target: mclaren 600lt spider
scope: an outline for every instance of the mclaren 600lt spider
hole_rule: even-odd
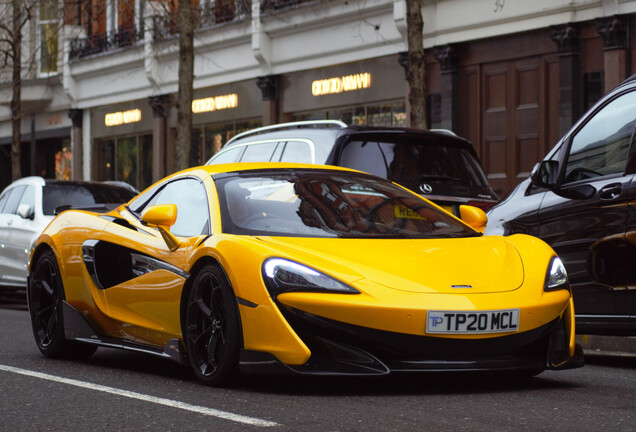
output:
[[[32,246],[28,298],[34,336],[39,350],[47,357],[87,357],[101,346],[128,349],[166,357],[191,366],[197,378],[207,385],[228,385],[239,372],[316,374],[381,375],[393,372],[458,371],[515,371],[532,376],[546,369],[569,369],[584,364],[580,348],[575,342],[573,302],[565,269],[551,248],[537,238],[524,235],[491,238],[480,233],[487,219],[481,210],[463,205],[461,220],[406,189],[381,178],[348,169],[324,166],[274,163],[240,164],[195,167],[169,176],[109,213],[67,209],[56,217]]]

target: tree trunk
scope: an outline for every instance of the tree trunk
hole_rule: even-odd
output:
[[[11,158],[12,174],[12,179],[15,180],[22,177],[21,168],[21,76],[22,69],[21,58],[22,32],[21,34],[22,13],[20,0],[12,0],[13,12],[12,22],[13,40],[13,66],[13,90],[11,102],[12,130]]]
[[[426,118],[427,107],[426,106],[426,67],[423,43],[423,21],[421,11],[421,0],[406,0],[407,12],[406,10],[407,28],[408,64],[406,73],[409,86],[409,91],[408,98],[410,106],[410,126],[416,128],[423,129],[427,129]]]
[[[179,49],[179,72],[177,106],[177,141],[175,151],[175,168],[179,170],[187,168],[189,164],[190,154],[190,150],[192,139],[192,108],[194,68],[194,56],[193,37],[195,20],[194,19],[194,10],[191,5],[190,0],[178,0]]]

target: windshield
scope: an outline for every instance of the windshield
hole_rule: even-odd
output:
[[[426,201],[387,181],[369,175],[334,171],[314,170],[274,171],[268,170],[242,174],[231,174],[215,178],[219,195],[223,232],[234,234],[317,237],[358,237],[417,238],[474,236],[479,234],[462,224],[445,212],[434,207]]]
[[[83,184],[71,182],[49,183],[43,187],[43,213],[46,215],[54,215],[57,208],[68,208],[90,206],[101,204],[119,204],[127,202],[136,195],[132,189],[128,189],[124,187],[110,184],[87,183]]]

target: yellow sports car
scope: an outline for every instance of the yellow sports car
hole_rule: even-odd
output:
[[[564,266],[549,246],[531,236],[485,237],[481,234],[486,217],[479,209],[462,206],[462,221],[406,189],[378,177],[342,168],[310,165],[262,163],[218,165],[193,168],[168,176],[109,214],[69,209],[57,216],[33,245],[27,297],[37,346],[46,357],[89,357],[98,346],[115,347],[167,357],[191,366],[197,377],[207,385],[228,385],[238,372],[294,372],[302,374],[385,374],[395,371],[515,370],[528,374],[583,365],[581,349],[575,344],[573,303]]]

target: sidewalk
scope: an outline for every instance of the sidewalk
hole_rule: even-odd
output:
[[[577,335],[576,340],[583,348],[586,355],[591,354],[604,354],[628,356],[636,356],[636,337],[584,335]]]

